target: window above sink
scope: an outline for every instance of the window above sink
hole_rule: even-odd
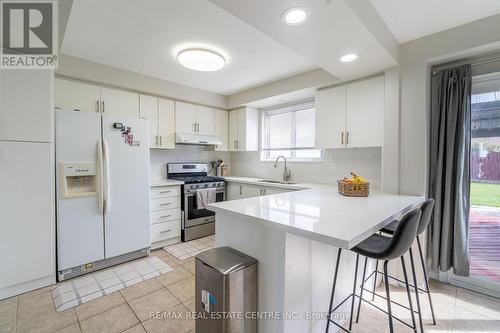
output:
[[[282,155],[286,157],[288,161],[322,161],[322,151],[315,148],[315,109],[314,102],[312,101],[282,107],[264,110],[262,114],[262,138],[261,161],[274,161],[278,156]]]

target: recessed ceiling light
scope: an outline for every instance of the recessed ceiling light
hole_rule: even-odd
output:
[[[293,7],[284,11],[281,16],[282,22],[289,25],[298,25],[302,24],[307,21],[308,17],[309,17],[309,13],[307,9],[303,7]]]
[[[216,71],[222,69],[226,64],[226,59],[222,55],[215,51],[203,48],[188,48],[180,51],[177,55],[177,61],[183,66],[193,70],[202,71]]]
[[[351,62],[357,59],[358,57],[358,55],[356,54],[347,54],[343,56],[340,59],[341,62]]]

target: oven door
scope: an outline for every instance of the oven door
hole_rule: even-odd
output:
[[[214,222],[215,220],[215,212],[211,211],[207,209],[198,209],[197,200],[196,190],[185,193],[184,200],[184,228],[190,227],[207,223]],[[217,188],[216,193],[216,202],[221,202],[225,200],[225,188]]]

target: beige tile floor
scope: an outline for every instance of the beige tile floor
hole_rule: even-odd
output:
[[[168,318],[162,317],[150,318],[151,313],[174,313],[182,315],[194,310],[194,258],[179,261],[161,249],[151,253],[173,267],[173,271],[62,312],[56,312],[50,291],[54,287],[48,287],[0,301],[0,333],[23,332],[117,332],[138,333],[143,332],[154,333],[158,332],[177,333],[194,332],[194,320],[187,318]],[[441,283],[431,282],[438,325],[431,325],[427,302],[423,300],[426,333],[451,332],[500,332],[500,300],[495,299]],[[386,317],[365,303],[362,307],[360,322],[353,325],[353,332],[365,332],[370,333],[389,332]],[[403,302],[407,299],[403,289],[394,287],[392,291],[393,299]],[[409,319],[409,313],[402,309],[394,308],[395,314],[404,319]],[[395,328],[396,332],[412,332],[406,327],[396,322]],[[383,300],[376,300],[379,304],[384,305]]]

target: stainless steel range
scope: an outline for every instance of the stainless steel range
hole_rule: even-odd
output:
[[[216,202],[220,202],[225,200],[225,183],[223,178],[208,176],[208,165],[205,163],[169,163],[167,166],[167,178],[171,179],[184,181],[182,188],[182,201],[181,205],[183,214],[182,220],[181,241],[187,241],[216,233],[215,232],[215,212],[202,208],[198,208],[197,199],[197,191],[200,189],[214,188],[216,191]]]

